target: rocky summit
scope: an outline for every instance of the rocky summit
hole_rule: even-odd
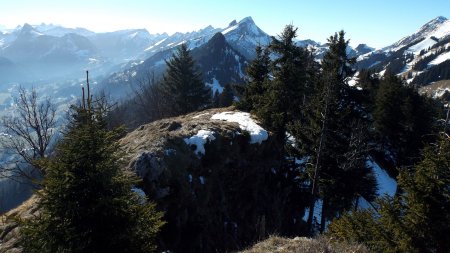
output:
[[[261,127],[256,119],[248,113],[241,112],[231,108],[212,109],[158,121],[144,125],[123,137],[120,142],[122,148],[124,169],[134,172],[143,179],[134,190],[157,202],[159,208],[165,213],[164,218],[167,222],[161,233],[160,249],[181,252],[185,249],[190,249],[194,252],[211,252],[214,248],[221,251],[234,250],[247,246],[267,233],[274,233],[282,228],[290,225],[293,221],[290,216],[281,214],[288,211],[289,188],[283,185],[283,179],[287,180],[287,175],[277,170],[279,163],[273,156],[274,144],[271,134]],[[22,252],[16,247],[19,229],[16,218],[30,218],[36,211],[34,198],[1,218],[0,235],[0,252]]]

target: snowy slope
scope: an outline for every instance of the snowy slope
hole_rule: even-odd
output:
[[[412,34],[401,39],[393,44],[389,46],[384,48],[383,51],[396,51],[402,47],[410,44],[418,40],[425,38],[429,38],[434,37],[438,39],[442,38],[450,34],[450,21],[444,17],[440,16],[423,25],[418,31]]]
[[[356,66],[360,69],[370,69],[382,75],[388,68],[402,78],[406,78],[407,82],[421,86],[427,85],[433,82],[441,80],[450,79],[450,74],[446,71],[448,62],[450,55],[450,22],[447,18],[440,16],[428,22],[421,27],[414,33],[399,40],[391,45],[379,50],[373,51],[365,54],[358,57]]]

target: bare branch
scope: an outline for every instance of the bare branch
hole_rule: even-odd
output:
[[[4,150],[14,156],[18,157],[18,159],[11,159],[8,163],[16,166],[0,165],[0,177],[24,177],[30,179],[36,175],[36,172],[43,173],[40,169],[35,167],[34,161],[47,155],[55,133],[54,129],[56,126],[56,109],[49,97],[45,98],[39,102],[37,91],[33,89],[29,91],[20,86],[18,96],[15,100],[15,107],[11,114],[1,118],[0,122],[5,132],[0,142]]]

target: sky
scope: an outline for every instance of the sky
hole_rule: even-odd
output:
[[[151,33],[162,33],[187,32],[201,29],[209,25],[224,28],[233,20],[240,20],[248,16],[252,17],[255,22],[262,30],[271,35],[278,35],[286,24],[292,24],[298,28],[298,39],[311,39],[323,43],[331,34],[344,29],[352,47],[364,42],[372,47],[379,48],[389,45],[419,29],[422,25],[438,16],[443,16],[450,19],[450,0],[442,0],[323,0],[190,0],[0,0],[0,27],[12,28],[25,23],[33,24],[48,23],[58,24],[67,27],[83,27],[96,32],[104,32],[122,29],[139,28],[145,28]]]

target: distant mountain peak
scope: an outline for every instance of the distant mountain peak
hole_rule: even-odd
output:
[[[25,22],[21,29],[23,31],[27,31],[34,30],[34,29],[30,24],[26,23]]]
[[[229,23],[228,27],[235,26],[237,23],[235,19]]]
[[[428,23],[432,23],[430,22],[438,23],[442,23],[448,20],[446,17],[442,16],[439,16],[435,18]]]
[[[19,36],[24,36],[28,37],[30,36],[34,37],[42,35],[42,34],[37,31],[34,27],[27,23],[25,23],[20,29]]]
[[[251,16],[250,16],[243,18],[240,22],[239,20],[239,24],[248,23],[255,24],[255,23]]]
[[[435,38],[439,39],[448,35],[450,35],[450,22],[447,18],[442,16],[439,16],[426,23],[422,26],[415,33],[405,37],[390,46],[387,47],[382,50],[389,51],[396,51],[402,47],[418,41],[425,38],[435,37]]]
[[[198,32],[200,33],[213,31],[215,28],[213,26],[209,25],[208,26],[204,28],[199,30]]]
[[[442,16],[439,16],[431,20],[422,26],[419,30],[419,32],[424,31],[422,32],[427,32],[431,31],[435,29],[441,25],[445,23],[449,20],[447,18]]]

